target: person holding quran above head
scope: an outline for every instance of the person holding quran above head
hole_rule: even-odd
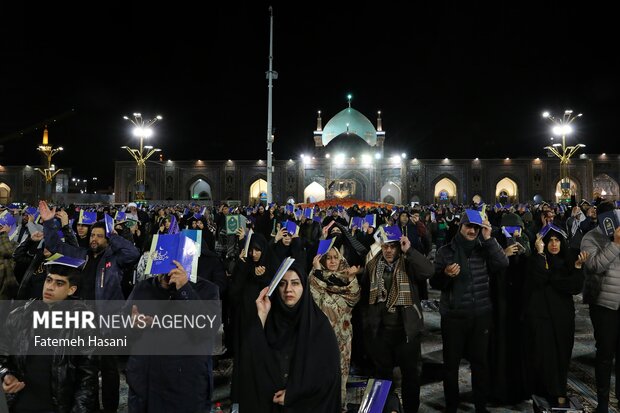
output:
[[[293,233],[288,230],[294,227],[297,228],[298,233],[298,228],[293,221],[286,221],[290,228],[288,229],[283,225],[278,229],[274,238],[270,242],[270,247],[278,265],[287,257],[293,257],[300,263],[305,263],[305,254],[301,240],[297,233]]]
[[[325,252],[321,251],[321,245],[319,245],[319,254],[314,257],[312,270],[309,276],[309,283],[312,296],[316,303],[327,316],[333,328],[336,335],[341,356],[341,401],[346,412],[346,385],[350,367],[352,336],[353,331],[351,322],[352,312],[354,307],[360,299],[360,287],[356,277],[359,267],[351,267],[336,248],[331,248]]]
[[[294,263],[283,275],[276,288],[275,282],[271,285],[272,295],[268,295],[269,287],[264,288],[255,301],[257,316],[249,323],[244,335],[243,345],[250,349],[249,374],[242,377],[239,413],[265,413],[280,412],[293,413],[306,412],[339,413],[341,409],[341,381],[339,349],[335,334],[327,318],[311,297],[305,272],[300,264]]]
[[[209,411],[213,392],[213,379],[211,356],[194,354],[182,355],[131,355],[127,362],[128,406],[129,413],[205,412]],[[127,311],[131,311],[132,317],[162,316],[160,308],[154,301],[175,301],[188,302],[200,300],[219,300],[218,286],[197,274],[196,282],[192,282],[186,270],[179,261],[173,260],[174,268],[166,274],[160,274],[146,279],[137,284],[127,300]],[[191,329],[181,329],[178,334],[186,335],[183,340],[192,340]],[[137,332],[140,333],[140,327],[136,327]]]
[[[565,231],[550,223],[537,236],[535,243],[536,252],[529,261],[529,268],[525,273],[523,322],[524,330],[524,345],[526,386],[529,394],[545,397],[553,407],[571,407],[567,397],[567,377],[573,347],[575,330],[575,308],[572,296],[581,293],[584,279],[582,267],[588,256],[587,252],[582,252],[577,256],[570,251]]]
[[[240,377],[248,363],[249,355],[241,351],[241,341],[248,322],[252,322],[257,316],[255,300],[262,289],[269,285],[278,264],[273,257],[267,241],[261,233],[254,233],[249,236],[249,244],[247,248],[243,248],[232,274],[228,294],[230,305],[232,324],[232,337],[233,369],[231,391],[231,399],[234,404],[238,402],[239,393],[244,390],[239,384]],[[248,240],[246,236],[244,241]]]

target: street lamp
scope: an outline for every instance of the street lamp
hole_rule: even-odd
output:
[[[59,152],[63,151],[63,147],[53,148],[51,144],[49,144],[48,131],[47,127],[44,128],[42,143],[36,149],[41,152],[45,158],[47,162],[47,167],[43,169],[37,168],[33,169],[37,171],[44,177],[46,185],[46,196],[51,195],[51,184],[55,175],[59,173],[63,169],[56,169],[55,165],[52,164],[52,157]]]
[[[159,115],[152,119],[145,122],[140,113],[133,113],[133,119],[126,116],[122,117],[134,125],[133,135],[139,138],[139,148],[131,148],[127,146],[122,146],[122,148],[127,150],[130,153],[137,163],[136,172],[136,183],[135,200],[145,200],[145,172],[146,168],[145,164],[149,157],[155,153],[162,150],[149,145],[144,145],[144,140],[152,136],[154,130],[150,127],[163,117]]]
[[[548,150],[560,159],[561,192],[560,195],[561,199],[569,203],[571,195],[570,190],[569,168],[570,158],[581,148],[586,146],[583,144],[576,144],[572,146],[566,146],[566,136],[573,132],[572,123],[583,114],[580,113],[573,117],[573,110],[565,110],[562,118],[556,118],[548,112],[542,113],[543,118],[547,119],[553,123],[552,131],[554,135],[562,137],[562,143],[555,143],[544,148]]]

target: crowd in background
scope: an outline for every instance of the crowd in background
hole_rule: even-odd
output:
[[[130,203],[122,206],[56,205],[8,205],[1,210],[16,217],[17,227],[0,226],[0,300],[51,301],[59,278],[67,277],[61,299],[108,300],[222,300],[225,352],[217,356],[131,356],[126,362],[129,412],[210,412],[213,392],[213,363],[224,358],[234,359],[230,401],[239,412],[346,412],[346,384],[350,374],[392,380],[394,367],[400,367],[400,398],[392,387],[384,412],[417,412],[420,402],[420,362],[424,311],[438,311],[441,317],[445,411],[456,412],[460,404],[458,372],[462,358],[470,361],[475,410],[484,413],[489,402],[512,405],[537,394],[556,407],[568,407],[567,378],[575,331],[575,298],[580,295],[589,306],[596,342],[597,412],[608,412],[612,364],[620,349],[620,228],[610,238],[599,229],[597,215],[617,209],[616,203],[600,200],[568,204],[420,205],[385,207],[297,207],[291,204],[241,206],[192,204],[168,206]],[[16,357],[6,353],[3,341],[29,338],[9,336],[9,327],[15,329],[23,310],[1,315],[9,323],[0,339],[0,378],[14,412],[65,412],[118,411],[120,362],[115,356],[73,358],[59,353],[49,357]],[[182,267],[160,276],[147,275],[146,266],[154,234],[176,234],[182,229],[201,230],[202,241],[196,282],[191,282]],[[84,260],[84,265],[72,273],[43,264],[54,252]],[[270,298],[266,292],[277,269],[288,256],[296,259]],[[119,216],[110,235],[102,221],[104,214]],[[241,215],[243,225],[231,234],[228,216]],[[81,222],[80,211],[96,212],[98,223]],[[316,254],[321,240],[334,239],[332,247],[322,255]],[[440,291],[440,301],[429,300],[429,288]],[[286,221],[295,223],[295,232],[287,230]],[[616,395],[620,395],[620,381],[616,381]]]

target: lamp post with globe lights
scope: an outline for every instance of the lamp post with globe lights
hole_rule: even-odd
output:
[[[569,202],[571,197],[569,171],[570,158],[581,148],[587,146],[579,143],[568,147],[566,144],[566,136],[573,132],[572,124],[578,118],[582,116],[581,112],[574,117],[572,110],[565,110],[563,116],[558,119],[546,111],[542,113],[543,118],[547,119],[553,123],[552,133],[556,136],[561,136],[563,143],[554,143],[544,148],[548,150],[554,155],[560,159],[560,167],[561,187],[560,198],[562,201]]]
[[[137,163],[136,170],[136,181],[135,200],[140,201],[145,200],[145,181],[146,161],[155,153],[162,150],[149,145],[144,145],[144,140],[150,138],[153,134],[152,126],[163,117],[159,115],[147,121],[143,119],[140,113],[133,113],[133,119],[126,116],[122,117],[134,125],[133,131],[133,135],[139,139],[139,148],[131,148],[127,146],[121,147],[130,153]]]

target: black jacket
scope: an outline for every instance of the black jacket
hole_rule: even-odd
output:
[[[52,401],[54,405],[54,410],[59,413],[84,413],[93,411],[94,402],[97,398],[97,377],[98,369],[95,357],[88,355],[66,355],[61,348],[57,348],[52,357],[51,376]],[[13,347],[25,349],[33,342],[32,315],[33,310],[47,308],[46,304],[39,300],[31,300],[24,305],[13,310],[7,318],[4,330],[0,336],[0,371],[7,367],[8,373],[20,379],[25,376],[28,357],[24,354],[14,356],[8,355]],[[62,329],[59,337],[66,338],[76,338],[75,330],[71,329]],[[19,392],[15,394],[7,394],[8,405],[14,404],[19,397]]]
[[[430,285],[434,288],[441,290],[440,309],[441,316],[471,316],[489,313],[492,307],[489,289],[489,275],[508,266],[510,261],[495,238],[486,240],[479,238],[477,244],[468,260],[471,273],[470,284],[456,289],[465,291],[460,297],[455,294],[455,286],[463,281],[464,277],[450,277],[444,273],[445,267],[455,262],[456,245],[454,240],[438,250],[435,259],[435,273],[430,281]]]

